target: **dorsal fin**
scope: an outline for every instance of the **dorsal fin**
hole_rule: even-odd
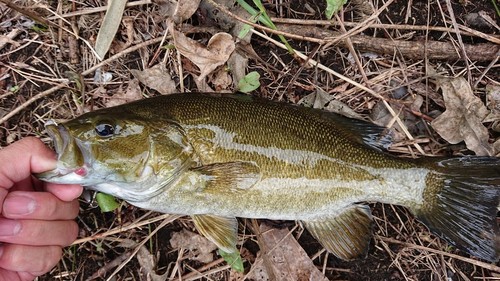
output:
[[[347,117],[331,112],[323,111],[321,114],[321,118],[334,123],[336,128],[340,130],[346,137],[353,141],[369,146],[378,150],[385,150],[392,144],[392,137],[388,128],[382,127],[364,120],[360,120]]]

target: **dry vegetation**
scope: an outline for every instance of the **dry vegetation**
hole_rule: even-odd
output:
[[[173,26],[167,22],[166,1],[131,1],[125,10],[119,30],[104,61],[100,62],[89,47],[94,45],[104,14],[105,1],[1,1],[0,5],[0,140],[2,147],[32,134],[48,142],[42,125],[48,119],[66,120],[90,110],[158,94],[138,70],[155,70],[146,74],[157,81],[169,81],[159,86],[159,92],[210,90],[233,92],[238,71],[259,71],[261,87],[252,94],[272,99],[296,103],[304,98],[315,106],[371,118],[377,124],[394,127],[396,140],[389,150],[403,157],[431,155],[487,154],[497,155],[499,150],[495,141],[499,134],[500,74],[499,70],[500,40],[497,14],[491,1],[420,1],[351,0],[333,21],[324,20],[324,1],[265,1],[265,6],[278,28],[297,52],[294,56],[282,48],[273,30],[258,28],[252,31],[251,40],[239,40],[235,46],[236,62],[230,62],[204,73],[199,64],[180,53],[171,36],[177,30],[204,45],[217,32],[230,32],[235,24],[250,17],[236,9],[226,10],[206,0],[190,18]],[[172,246],[170,238],[183,229],[195,230],[189,219],[166,216],[137,209],[124,203],[118,212],[102,214],[91,204],[82,201],[78,222],[81,227],[80,240],[66,249],[64,257],[58,266],[39,280],[82,280],[109,278],[113,280],[261,280],[265,275],[284,280],[296,275],[274,271],[270,261],[259,252],[259,246],[286,243],[288,255],[298,259],[303,254],[296,241],[304,248],[309,258],[301,264],[317,269],[319,275],[335,280],[500,280],[500,267],[467,256],[433,236],[403,208],[374,203],[375,234],[366,258],[345,262],[328,255],[300,225],[289,222],[266,222],[240,219],[240,243],[246,274],[234,273],[214,251],[203,252],[202,246],[190,247],[197,236],[187,233],[186,245]],[[469,99],[490,117],[486,123],[482,122],[485,117],[466,113],[468,108],[458,107],[445,123],[461,118],[472,120],[468,126],[436,129],[431,123],[447,109],[447,94],[455,94],[454,99]],[[475,135],[465,143],[449,144],[450,132],[466,131],[464,138]],[[14,12],[6,3],[21,8]],[[265,231],[271,224],[276,232]]]

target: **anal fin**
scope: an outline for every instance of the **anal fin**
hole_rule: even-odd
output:
[[[320,220],[308,221],[302,221],[308,230],[321,244],[327,251],[344,260],[350,260],[366,253],[370,240],[372,229],[372,219],[370,207],[363,205],[353,205],[344,211],[339,215]]]
[[[236,218],[232,217],[224,217],[206,214],[201,215],[192,215],[191,217],[198,231],[208,239],[214,243],[223,251],[227,253],[233,253],[237,251],[236,247],[238,223]]]

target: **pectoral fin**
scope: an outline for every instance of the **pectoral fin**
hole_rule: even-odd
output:
[[[214,243],[223,251],[227,253],[233,253],[237,251],[236,247],[237,237],[237,233],[238,223],[236,218],[232,217],[223,217],[205,214],[203,215],[192,215],[191,217],[198,231],[208,239]]]
[[[251,162],[237,161],[239,162],[217,163],[193,168],[192,171],[203,177],[204,184],[203,189],[205,191],[218,191],[222,192],[248,189],[255,185],[259,181],[261,176],[259,167],[255,163]]]
[[[303,222],[308,230],[322,245],[329,252],[344,260],[350,260],[359,256],[365,253],[368,247],[370,239],[372,227],[371,228],[372,219],[370,207],[362,205],[353,205],[347,209],[340,215],[322,220],[308,221]]]

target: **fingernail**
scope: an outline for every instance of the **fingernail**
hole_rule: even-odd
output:
[[[21,228],[21,224],[17,221],[16,220],[0,219],[0,236],[13,236],[19,233],[19,232]]]
[[[3,204],[3,209],[4,213],[12,215],[25,215],[30,214],[35,210],[36,204],[35,200],[29,197],[16,195],[18,196],[8,196],[5,200]]]

